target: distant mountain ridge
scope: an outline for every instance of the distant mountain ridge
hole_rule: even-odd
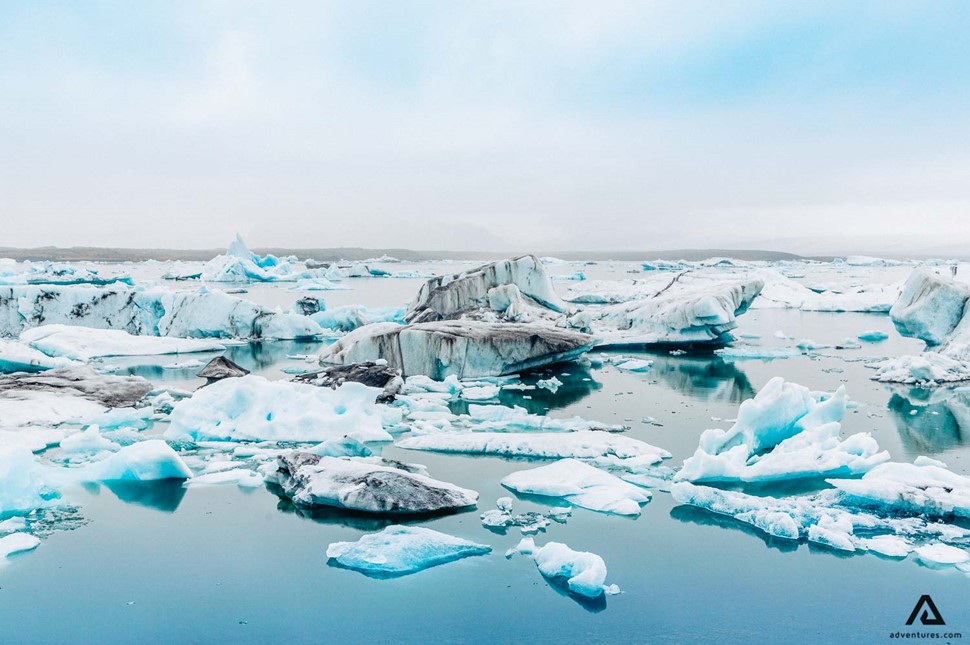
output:
[[[19,260],[84,261],[103,261],[112,262],[158,260],[204,261],[223,253],[226,249],[192,249],[188,250],[87,247],[40,247],[27,249],[0,247],[0,258]],[[573,261],[616,261],[681,260],[696,261],[716,257],[728,257],[741,260],[768,260],[831,259],[831,257],[810,257],[789,253],[763,250],[733,249],[679,249],[662,251],[592,251],[532,252],[541,257],[553,257]],[[459,260],[492,260],[524,254],[529,251],[509,252],[430,251],[403,249],[370,249],[354,247],[328,248],[324,249],[263,247],[253,249],[255,253],[282,256],[294,255],[302,259],[312,259],[320,261],[334,261],[341,260],[356,261],[381,257],[385,255],[406,261]]]

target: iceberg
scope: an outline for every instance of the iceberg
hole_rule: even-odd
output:
[[[377,533],[365,535],[355,542],[337,542],[329,545],[326,552],[330,562],[344,568],[352,569],[374,577],[390,577],[406,575],[467,557],[487,554],[491,551],[490,547],[459,538],[426,528],[392,525]]]
[[[970,316],[965,316],[966,305],[970,299],[970,286],[924,267],[914,270],[907,280],[900,296],[890,312],[891,319],[901,335],[920,339],[927,343],[927,350],[917,356],[903,356],[875,362],[869,365],[877,369],[874,379],[879,381],[914,384],[934,384],[970,380]]]
[[[15,337],[27,328],[53,324],[76,325],[102,329],[120,329],[137,336],[171,336],[183,338],[294,339],[318,337],[324,332],[311,318],[289,312],[275,311],[224,293],[203,288],[193,291],[175,291],[159,287],[144,288],[115,285],[107,287],[78,286],[60,287],[0,287],[0,336]]]
[[[0,373],[27,372],[38,372],[61,367],[69,367],[76,364],[72,359],[50,356],[24,343],[0,338]]]
[[[348,382],[333,390],[300,383],[273,382],[255,374],[241,377],[223,379],[196,391],[191,398],[180,400],[173,408],[165,437],[172,440],[256,441],[261,440],[279,441],[314,442],[345,435],[362,441],[389,441],[392,437],[383,430],[381,413],[374,401],[382,391],[361,384]]]
[[[567,323],[572,327],[595,335],[600,346],[618,346],[723,342],[724,335],[737,326],[737,317],[745,312],[761,291],[763,284],[759,279],[701,285],[673,288],[650,298],[638,299],[598,308],[588,308],[570,317]]]
[[[322,328],[344,332],[349,332],[369,324],[385,322],[404,323],[405,307],[367,307],[359,305],[347,305],[321,310],[310,314],[311,319]]]
[[[238,234],[236,238],[229,246],[226,253],[210,260],[203,266],[200,277],[203,281],[220,283],[225,282],[234,283],[245,282],[287,282],[310,281],[319,285],[342,279],[340,274],[327,268],[310,269],[307,264],[292,257],[280,258],[272,255],[260,256],[251,251]],[[339,286],[333,286],[329,288],[347,288]]]
[[[38,461],[27,447],[16,445],[0,445],[0,508],[0,517],[13,513],[26,513],[48,505],[59,496],[56,490],[49,485]]]
[[[596,511],[621,515],[638,516],[640,512],[640,505],[651,501],[650,493],[611,474],[575,459],[563,459],[554,463],[536,468],[512,473],[502,480],[502,485],[519,493],[563,498],[569,504]]]
[[[297,504],[304,506],[329,506],[371,513],[406,514],[420,514],[446,512],[476,505],[477,492],[400,469],[360,460],[320,456],[305,452],[293,452],[279,456],[275,478],[283,492]]]
[[[408,308],[405,319],[410,324],[479,317],[495,320],[498,315],[520,320],[524,317],[555,317],[567,311],[567,305],[557,294],[541,261],[532,254],[491,263],[456,275],[434,277],[426,282]],[[514,302],[515,312],[508,311]]]
[[[91,464],[84,469],[85,477],[92,481],[151,481],[167,479],[187,479],[193,476],[191,471],[175,451],[164,440],[152,439],[133,444],[122,448],[104,460]]]
[[[943,344],[963,319],[966,304],[970,297],[970,287],[949,277],[939,274],[928,268],[919,268],[914,270],[906,281],[898,299],[890,311],[891,319],[901,335],[921,339],[931,346]]]
[[[40,545],[40,541],[37,537],[27,533],[21,532],[16,532],[0,538],[0,560],[15,554],[34,550]]]
[[[596,431],[580,431],[563,433],[463,432],[446,432],[408,437],[397,442],[398,448],[449,453],[482,454],[516,458],[553,459],[575,458],[602,468],[614,468],[638,473],[671,457],[669,452],[633,438]]]
[[[874,468],[860,479],[828,479],[827,482],[844,493],[848,503],[865,508],[871,508],[938,518],[958,517],[970,518],[970,479],[947,469],[941,462],[924,457],[918,457],[913,464],[897,463],[887,463]]]
[[[123,330],[91,328],[58,324],[49,324],[25,330],[20,336],[20,341],[51,357],[63,357],[79,361],[87,361],[100,357],[163,355],[202,352],[223,351],[226,346],[211,340],[205,340],[169,337],[134,336]]]
[[[593,339],[585,334],[544,325],[516,323],[490,323],[468,320],[455,320],[423,323],[403,326],[392,323],[372,324],[355,330],[333,344],[320,357],[322,363],[347,364],[385,359],[388,365],[401,371],[405,376],[424,375],[437,380],[453,375],[459,378],[476,378],[506,375],[553,363],[575,359],[593,346]]]
[[[686,460],[674,479],[681,481],[732,481],[751,482],[814,477],[849,476],[861,475],[889,459],[889,453],[880,450],[876,441],[866,433],[855,434],[845,439],[840,439],[841,423],[846,407],[844,386],[826,400],[818,402],[808,389],[775,376],[754,398],[741,403],[735,424],[730,430],[711,429],[702,433],[696,453]]]
[[[607,571],[605,563],[600,556],[589,552],[581,552],[573,550],[563,543],[549,542],[541,547],[535,545],[533,538],[523,538],[518,545],[505,554],[509,556],[518,553],[532,557],[543,577],[554,579],[560,578],[565,579],[569,591],[587,598],[597,598],[607,594],[612,595],[620,592],[615,585],[605,586]]]
[[[129,275],[123,274],[108,276],[102,276],[95,270],[46,261],[39,263],[34,263],[27,261],[23,263],[23,271],[6,269],[0,271],[0,285],[73,285],[78,284],[105,285],[119,283],[132,284],[132,279]]]

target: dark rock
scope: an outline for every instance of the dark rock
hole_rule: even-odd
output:
[[[394,400],[395,395],[399,393],[403,385],[402,370],[373,362],[362,362],[345,365],[331,366],[319,371],[295,376],[292,381],[323,387],[335,389],[345,382],[357,382],[371,387],[380,388],[384,391],[377,398],[377,403],[387,403]]]
[[[241,377],[249,374],[250,371],[240,366],[231,360],[223,356],[220,356],[213,359],[197,373],[197,377],[207,378],[206,386],[220,380],[227,378]]]

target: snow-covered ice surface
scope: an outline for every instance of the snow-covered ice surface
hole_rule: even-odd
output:
[[[216,355],[91,357],[87,366],[68,365],[0,381],[0,536],[19,550],[0,565],[0,621],[35,640],[51,642],[145,642],[161,632],[174,641],[306,640],[441,642],[463,633],[469,642],[631,640],[690,642],[714,629],[724,642],[757,642],[780,632],[799,642],[817,640],[821,615],[840,642],[876,642],[905,621],[919,595],[928,591],[954,629],[967,597],[970,543],[964,496],[970,465],[970,388],[960,383],[930,387],[875,382],[878,363],[906,356],[930,359],[922,339],[901,335],[887,313],[917,263],[848,262],[652,262],[648,263],[541,261],[561,313],[526,294],[533,271],[489,288],[476,316],[496,325],[523,320],[555,330],[574,317],[682,288],[702,291],[761,280],[763,291],[735,318],[721,354],[699,344],[586,352],[576,359],[507,375],[437,381],[412,376],[392,394],[356,383],[290,382],[295,374],[320,371],[317,359],[337,338],[369,324],[400,324],[428,278],[473,271],[481,262],[308,262],[259,256],[234,267],[295,277],[305,269],[318,274],[286,281],[202,280],[204,263],[77,264],[102,276],[130,276],[132,284],[8,284],[0,289],[0,337],[14,345],[25,329],[58,324],[122,330],[149,341],[193,338],[225,347],[216,351],[253,373],[202,387],[198,364]],[[813,421],[794,434],[753,431],[787,424],[753,424],[741,410],[776,378],[783,378],[793,399]],[[704,452],[714,460],[740,446],[743,458],[722,469],[731,477],[673,481],[682,464],[696,455],[705,429],[751,428],[746,440]],[[405,577],[373,573],[380,567],[422,567],[467,547],[495,551]],[[328,565],[327,546],[343,543],[368,576]],[[279,462],[298,455],[307,469],[299,483],[280,478]],[[526,535],[547,555],[501,558]],[[930,349],[959,363],[948,341]],[[674,303],[669,311],[699,312],[698,307]],[[322,476],[313,465],[340,464]],[[305,291],[327,283],[350,288]],[[201,278],[163,281],[164,274]]]

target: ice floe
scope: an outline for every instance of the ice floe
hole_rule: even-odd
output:
[[[136,336],[122,330],[93,328],[56,324],[51,324],[28,329],[21,333],[20,340],[49,356],[85,361],[99,357],[160,355],[220,351],[224,350],[225,346],[215,341],[208,340],[168,337]]]
[[[69,367],[75,364],[73,360],[57,356],[52,357],[24,343],[0,338],[0,373],[27,372],[38,372],[61,367]]]
[[[568,591],[587,598],[596,598],[606,594],[611,595],[619,593],[619,588],[615,585],[606,586],[607,569],[604,561],[598,554],[576,551],[561,543],[549,542],[538,548],[533,539],[528,537],[522,539],[517,546],[507,552],[507,558],[517,553],[531,557],[544,577],[552,579],[565,579]]]
[[[446,432],[409,437],[398,441],[397,446],[408,449],[449,453],[483,454],[507,457],[519,457],[543,459],[556,459],[573,458],[604,468],[614,468],[632,472],[640,472],[649,467],[660,463],[671,456],[669,452],[633,438],[596,431],[579,431],[562,433],[466,432]]]
[[[330,506],[371,513],[422,514],[455,510],[475,505],[479,493],[415,473],[367,461],[320,456],[304,452],[294,452],[278,457],[278,469],[273,479],[294,503],[305,506]]]
[[[503,478],[502,485],[518,493],[562,498],[571,505],[606,513],[635,516],[640,514],[640,505],[650,502],[650,493],[611,474],[575,459],[563,459],[551,464],[532,469],[515,472]]]
[[[323,363],[346,364],[385,359],[390,366],[401,370],[405,376],[424,375],[439,380],[451,375],[463,378],[498,376],[576,358],[593,347],[593,339],[588,335],[547,325],[512,323],[491,323],[469,320],[456,320],[423,323],[403,326],[392,323],[377,323],[360,328],[341,338],[320,355]]]
[[[844,387],[824,401],[817,400],[807,388],[775,376],[754,398],[741,403],[735,423],[730,430],[708,429],[701,435],[698,448],[692,457],[687,459],[674,479],[693,481],[738,481],[749,482],[812,477],[850,476],[864,474],[889,459],[889,453],[880,450],[876,440],[866,433],[860,433],[841,440],[841,421],[847,408]]]
[[[426,528],[392,525],[377,533],[364,535],[355,542],[337,542],[329,545],[326,553],[332,564],[351,569],[376,577],[391,577],[412,574],[432,567],[468,557],[487,554],[491,551],[490,547]]]
[[[220,380],[197,391],[192,397],[176,403],[170,417],[171,423],[164,436],[170,439],[243,441],[263,440],[284,441],[320,441],[339,436],[347,436],[363,441],[388,441],[392,438],[382,427],[382,412],[374,402],[382,391],[359,383],[346,382],[335,390],[301,383],[274,382],[260,376],[249,375]]]

